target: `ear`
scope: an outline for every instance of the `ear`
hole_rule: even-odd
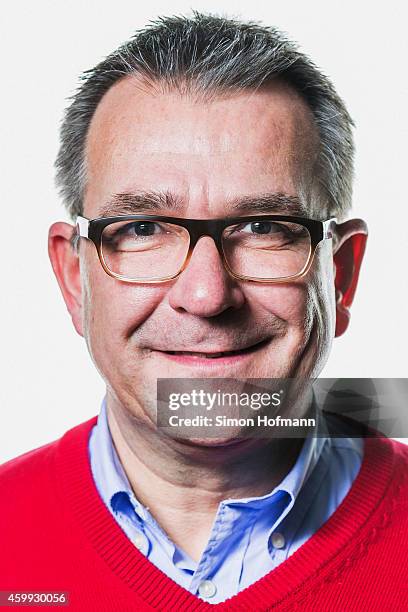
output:
[[[334,234],[334,246],[333,257],[335,269],[336,313],[336,323],[335,336],[337,337],[343,334],[348,327],[350,319],[350,308],[355,294],[361,265],[365,249],[368,232],[366,223],[360,219],[352,219],[337,225]]]
[[[66,305],[72,319],[75,329],[83,337],[82,310],[82,296],[79,257],[72,245],[71,240],[74,229],[72,225],[62,222],[57,222],[50,226],[48,237],[48,251],[51,263],[60,288]]]

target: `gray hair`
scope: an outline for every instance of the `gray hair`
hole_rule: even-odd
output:
[[[83,201],[86,178],[85,146],[88,129],[97,105],[110,87],[120,79],[135,73],[154,87],[158,82],[168,88],[178,88],[181,93],[186,86],[206,95],[214,95],[248,89],[254,90],[278,77],[299,93],[312,112],[320,141],[313,179],[326,213],[342,218],[351,206],[354,149],[352,130],[353,122],[344,104],[330,81],[299,48],[277,29],[252,22],[245,23],[219,16],[204,14],[194,11],[192,17],[162,17],[136,33],[133,37],[96,66],[82,74],[82,82],[65,113],[60,132],[61,143],[56,162],[56,183],[66,208],[72,219],[83,212]]]

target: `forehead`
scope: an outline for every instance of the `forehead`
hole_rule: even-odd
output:
[[[108,90],[95,111],[88,133],[86,147],[87,180],[85,195],[85,215],[94,216],[117,194],[144,191],[170,192],[187,208],[190,216],[222,215],[226,200],[273,192],[296,197],[300,180],[311,172],[316,156],[318,138],[312,115],[306,104],[294,90],[282,83],[276,82],[257,91],[248,90],[215,97],[205,101],[194,96],[144,85],[135,75],[121,80]]]

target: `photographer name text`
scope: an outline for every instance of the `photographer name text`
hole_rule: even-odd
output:
[[[273,418],[262,415],[257,415],[257,418],[252,417],[232,418],[220,415],[213,417],[198,415],[191,417],[180,417],[177,415],[171,415],[168,419],[168,424],[172,427],[255,427],[315,427],[316,423],[315,418],[288,418],[277,416]]]

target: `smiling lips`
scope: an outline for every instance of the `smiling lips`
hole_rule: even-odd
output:
[[[159,351],[169,356],[184,357],[189,357],[195,359],[207,359],[212,360],[222,358],[244,355],[251,353],[258,349],[262,346],[266,344],[267,340],[263,340],[243,349],[238,349],[229,351],[207,352],[181,351]]]

